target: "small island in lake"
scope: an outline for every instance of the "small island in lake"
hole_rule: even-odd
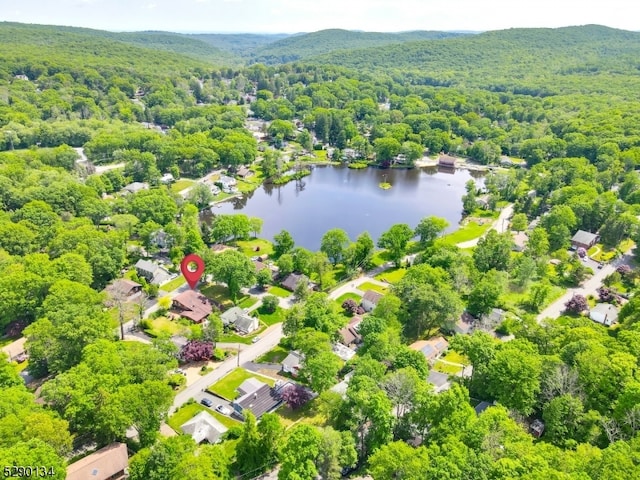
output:
[[[386,190],[387,190],[393,187],[392,186],[390,183],[385,182],[381,182],[380,184],[379,182],[379,188]]]

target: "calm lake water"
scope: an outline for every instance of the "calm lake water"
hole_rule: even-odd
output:
[[[462,214],[462,198],[465,183],[475,174],[478,183],[482,183],[481,174],[460,169],[454,173],[439,172],[437,168],[398,170],[368,168],[354,171],[345,167],[321,166],[315,168],[310,176],[306,177],[300,182],[292,182],[280,187],[265,185],[243,198],[230,200],[212,209],[214,214],[242,213],[262,218],[264,222],[261,237],[270,239],[282,229],[289,231],[298,245],[313,250],[319,250],[322,235],[331,228],[343,228],[353,241],[362,231],[368,231],[376,242],[379,235],[395,223],[408,223],[413,229],[422,217],[433,215],[446,218],[451,225],[449,231],[455,230]],[[384,181],[393,184],[391,189],[383,190],[377,185]]]

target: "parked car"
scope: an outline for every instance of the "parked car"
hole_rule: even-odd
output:
[[[252,343],[257,343],[259,341],[261,337],[257,335],[258,336],[256,336],[252,338]]]
[[[209,398],[202,398],[200,401],[201,404],[207,407],[212,407],[213,403]]]
[[[215,410],[224,415],[228,415],[227,416],[231,414],[231,410],[225,406],[223,405],[217,405],[215,409]]]
[[[186,372],[182,369],[179,368],[174,371],[176,374],[180,374],[186,376]]]

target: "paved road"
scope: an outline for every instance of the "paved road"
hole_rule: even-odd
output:
[[[212,177],[216,175],[222,174],[222,170],[215,170],[200,178],[196,180],[193,184],[186,188],[180,191],[179,194],[183,197],[187,198],[186,197],[192,188],[199,183],[203,183],[210,179]]]
[[[238,367],[238,359],[236,355],[219,364],[215,370],[202,377],[182,391],[177,394],[169,411],[169,415],[173,414],[177,409],[191,398],[196,396],[210,385],[214,383],[233,370]],[[271,326],[263,333],[259,342],[248,346],[240,353],[240,364],[245,362],[252,361],[274,348],[279,342],[283,335],[281,323]]]
[[[362,296],[364,292],[358,288],[358,287],[364,283],[371,283],[387,288],[391,287],[388,283],[382,282],[368,275],[358,277],[358,278],[346,283],[329,293],[329,299],[337,299],[342,295],[346,293],[355,293]]]
[[[496,230],[499,233],[503,233],[508,230],[509,223],[507,220],[512,216],[513,212],[513,206],[514,205],[510,204],[503,208],[497,220],[494,221],[490,229]],[[483,236],[467,241],[458,243],[457,246],[462,249],[469,248],[476,246],[479,241],[484,235]]]
[[[563,296],[550,305],[537,316],[537,321],[540,322],[546,318],[550,318],[555,319],[562,315],[565,309],[566,302],[570,300],[574,294],[580,294],[586,297],[591,294],[595,294],[597,289],[601,286],[604,279],[616,270],[617,266],[630,263],[633,257],[633,249],[620,258],[606,265],[601,269],[596,269],[594,275],[583,283],[581,287],[568,290]]]

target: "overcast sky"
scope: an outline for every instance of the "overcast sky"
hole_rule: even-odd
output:
[[[0,0],[0,21],[77,26],[118,31],[155,30],[186,32],[251,32],[290,33],[315,31],[328,28],[374,31],[439,30],[492,30],[516,27],[554,27],[595,23],[630,30],[640,30],[640,18],[638,6],[633,0],[611,0],[605,1],[581,0],[149,0]]]

